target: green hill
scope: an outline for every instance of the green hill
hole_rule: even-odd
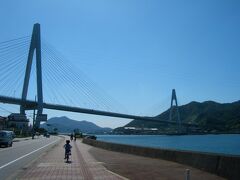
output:
[[[183,127],[183,131],[193,132],[210,133],[208,132],[217,133],[240,133],[240,101],[235,102],[231,103],[225,103],[223,104],[211,101],[207,101],[202,103],[196,102],[192,102],[188,104],[179,107],[180,118],[183,123],[189,123],[189,124],[193,123],[198,125],[199,128]],[[150,122],[138,120],[133,120],[128,124],[123,127],[113,130],[116,132],[121,132],[125,133],[126,129],[125,127],[145,128],[158,128],[158,132],[156,133],[176,132],[176,125],[172,125],[155,122]],[[169,121],[169,117],[170,109],[155,117],[160,120]],[[173,113],[173,121],[177,121],[177,116],[176,109],[174,106]]]

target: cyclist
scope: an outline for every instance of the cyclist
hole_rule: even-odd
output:
[[[66,140],[66,144],[64,145],[65,151],[65,158],[64,159],[68,158],[67,157],[67,154],[71,155],[71,150],[72,146],[70,144],[70,140]]]
[[[70,136],[71,142],[73,139],[73,134],[71,134]]]

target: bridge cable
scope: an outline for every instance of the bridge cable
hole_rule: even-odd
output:
[[[80,82],[84,80],[85,79],[80,79]],[[90,87],[86,86],[84,86],[88,88]],[[61,62],[62,60],[61,59],[63,58],[60,58]],[[92,91],[90,89],[87,90]],[[71,73],[73,72],[72,70]],[[75,77],[74,75],[73,77]],[[76,77],[78,77],[77,75]],[[107,108],[109,108],[108,106]],[[55,53],[55,52],[54,51],[54,53]],[[86,85],[86,82],[85,83]],[[105,102],[106,104],[106,101]]]

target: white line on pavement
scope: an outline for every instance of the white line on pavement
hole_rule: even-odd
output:
[[[55,141],[48,144],[44,146],[33,151],[18,158],[0,167],[0,170],[9,165],[19,160],[32,154],[50,145],[54,143],[55,143],[61,139],[58,139],[56,140]]]

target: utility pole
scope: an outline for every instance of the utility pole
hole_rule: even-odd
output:
[[[36,112],[35,114],[36,109],[34,107],[33,114],[33,121],[32,134],[32,139],[34,139],[36,126]],[[36,95],[35,97],[35,103],[36,101]]]

